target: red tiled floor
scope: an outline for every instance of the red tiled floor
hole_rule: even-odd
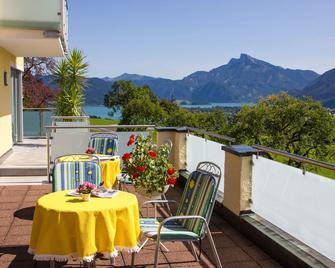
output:
[[[51,185],[41,185],[37,186],[0,186],[0,267],[34,267],[34,263],[31,255],[27,253],[30,237],[33,213],[36,200],[41,196],[51,191]],[[243,268],[252,267],[281,267],[277,263],[250,241],[243,236],[230,225],[221,218],[214,214],[210,225],[215,243],[224,267],[239,267]],[[194,256],[192,254],[189,245],[181,242],[164,242],[165,246],[171,251],[167,252],[160,252],[159,257],[160,267],[215,267],[212,261],[212,255],[208,241],[205,239],[202,244],[203,246],[203,253],[199,263],[195,262]],[[140,253],[136,254],[135,261],[136,267],[153,267],[154,243],[150,242]],[[115,266],[120,267],[129,266],[131,263],[131,254],[124,252],[119,255],[116,259]],[[79,261],[71,260],[70,262],[58,264],[57,267],[80,267]],[[99,267],[108,267],[110,264],[110,260],[102,259],[98,257],[96,264]],[[169,190],[169,198],[177,200],[180,195],[177,190]],[[49,267],[47,262],[39,262],[38,267]],[[167,215],[166,210],[158,209],[159,215]],[[146,209],[142,207],[141,213],[146,216]],[[149,209],[149,215],[153,215],[153,209]],[[143,199],[139,197],[139,203],[143,202]],[[172,205],[172,210],[176,209],[176,205]]]

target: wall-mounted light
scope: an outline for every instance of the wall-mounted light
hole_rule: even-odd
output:
[[[3,76],[4,80],[4,85],[7,86],[8,86],[8,81],[7,72],[5,71]]]

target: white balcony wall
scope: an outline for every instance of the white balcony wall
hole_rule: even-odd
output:
[[[61,14],[63,6],[62,5],[62,1],[58,0],[0,0],[0,26],[20,28],[38,29],[51,30],[60,30]]]
[[[33,56],[40,57],[52,57],[63,56],[67,49],[68,38],[67,33],[68,23],[67,19],[68,13],[66,0],[0,0],[0,46],[14,55],[18,57],[29,57]]]
[[[224,174],[225,156],[225,152],[221,148],[222,144],[205,139],[191,134],[187,134],[186,139],[187,137],[186,146],[186,164],[187,170],[191,172],[196,170],[197,164],[202,161],[208,161],[212,162],[216,164],[221,168],[222,176],[220,183],[219,188],[217,199],[221,202],[223,201],[224,185]]]
[[[261,157],[256,158],[254,155],[253,159],[252,186],[252,199],[253,201],[252,210],[270,222],[322,254],[335,261],[335,234],[334,230],[335,222],[334,206],[335,202],[335,181],[309,172],[303,174],[302,170]]]

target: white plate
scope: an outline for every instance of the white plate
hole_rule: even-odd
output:
[[[99,192],[94,192],[91,194],[97,197],[104,198],[111,198],[115,196],[119,191],[117,190],[105,190],[107,191]]]
[[[82,195],[74,190],[72,191],[67,193],[68,196],[72,196],[79,197]]]

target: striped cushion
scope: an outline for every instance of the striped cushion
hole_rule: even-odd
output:
[[[190,176],[185,187],[176,215],[178,216],[191,215],[197,215],[202,216],[207,219],[211,207],[214,200],[214,195],[216,183],[215,178],[210,174],[199,171],[193,171]],[[192,220],[181,220],[180,222],[186,229],[199,235],[200,236],[203,230],[203,222],[197,219]]]
[[[172,221],[168,222],[162,227],[160,235],[161,240],[196,240],[200,237],[195,233],[190,231],[185,228],[179,223],[176,221]],[[159,222],[154,218],[144,218],[140,219],[141,230],[143,234],[147,237],[154,239],[157,237],[157,233]]]
[[[58,191],[78,188],[79,184],[80,184],[86,181],[99,185],[101,182],[101,169],[98,163],[90,161],[72,161],[70,162],[60,162],[56,164],[53,170],[53,191]]]
[[[95,152],[96,154],[113,155],[117,155],[118,147],[116,138],[106,137],[94,137],[94,136],[90,139],[88,147],[92,147],[95,148]]]

